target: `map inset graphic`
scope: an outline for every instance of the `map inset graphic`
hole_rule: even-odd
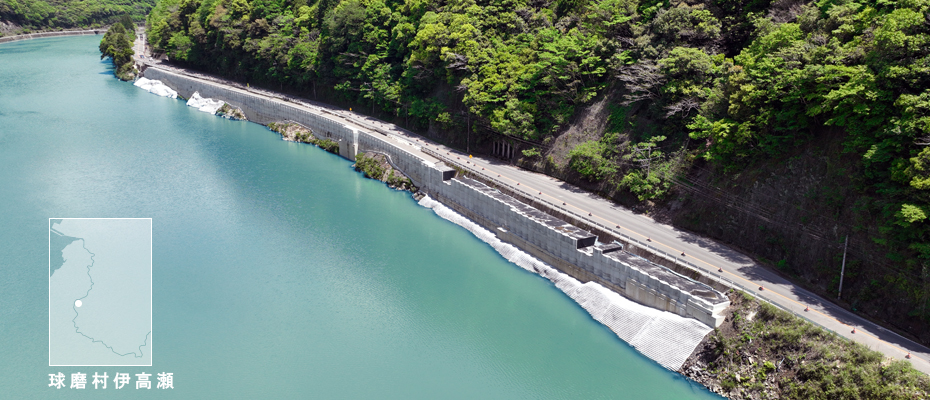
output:
[[[152,278],[151,219],[49,219],[49,366],[152,366],[152,303],[151,298]]]

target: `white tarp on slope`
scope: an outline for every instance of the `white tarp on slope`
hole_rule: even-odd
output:
[[[643,354],[671,370],[678,370],[705,336],[713,329],[694,319],[683,317],[636,303],[594,282],[582,284],[574,278],[560,272],[512,245],[500,241],[496,235],[427,196],[420,200],[419,204],[432,210],[439,216],[465,228],[483,241],[489,244],[506,259],[527,270],[538,274],[548,279],[591,314],[594,319],[610,328],[619,337]]]
[[[135,81],[134,85],[153,94],[160,96],[171,98],[177,98],[177,92],[162,83],[161,81],[148,79],[143,77]]]
[[[211,114],[215,114],[225,103],[223,101],[206,98],[200,96],[198,92],[194,92],[190,98],[187,102],[188,106],[198,109],[199,111],[206,112]]]

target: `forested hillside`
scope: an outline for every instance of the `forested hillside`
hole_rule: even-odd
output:
[[[135,25],[128,15],[124,15],[119,22],[112,25],[105,34],[98,47],[101,53],[101,59],[106,58],[110,58],[115,68],[114,73],[120,80],[130,80],[134,79],[136,75],[133,60],[134,51],[133,44],[136,38]]]
[[[930,28],[930,0],[688,0],[161,0],[148,17],[149,42],[175,61],[223,75],[348,104],[461,147],[489,153],[493,140],[516,144],[516,163],[574,181],[612,197],[655,207],[674,202],[682,225],[737,244],[815,291],[835,298],[844,235],[853,243],[843,295],[846,305],[930,342]],[[773,231],[769,220],[738,222],[735,231],[716,232],[700,219],[706,205],[688,210],[689,196],[715,190],[746,195],[773,176],[783,192],[806,190],[775,208],[804,210],[784,217]],[[708,215],[738,221],[740,197]],[[811,236],[828,243],[822,246],[793,231],[815,225],[825,233]],[[762,232],[759,242],[739,244],[746,231]],[[823,165],[804,177],[796,171],[813,160]],[[708,187],[688,183],[693,175],[705,176]]]
[[[28,30],[34,30],[101,26],[116,22],[121,15],[129,15],[134,21],[142,21],[155,4],[155,0],[0,0],[0,22],[7,22]]]

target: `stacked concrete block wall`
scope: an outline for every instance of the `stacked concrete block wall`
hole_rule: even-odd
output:
[[[354,158],[354,145],[358,140],[358,130],[324,116],[299,108],[213,83],[203,81],[172,72],[154,68],[147,68],[144,72],[144,76],[149,79],[158,80],[175,90],[181,97],[188,98],[195,92],[206,98],[219,99],[242,110],[246,117],[251,121],[263,124],[274,122],[293,121],[310,128],[317,137],[350,144],[348,153]]]
[[[428,181],[431,174],[429,170],[431,168],[424,159],[413,154],[410,150],[416,149],[418,147],[406,142],[399,142],[391,140],[388,136],[378,133],[372,133],[365,131],[361,131],[358,136],[358,152],[374,151],[386,154],[390,156],[392,163],[413,181],[415,185],[422,186]]]
[[[496,232],[501,239],[512,243],[536,257],[582,281],[596,281],[639,303],[701,321],[710,326],[718,326],[723,320],[721,313],[729,304],[726,297],[704,284],[696,282],[642,258],[623,251],[611,251],[605,246],[593,246],[593,235],[476,181],[466,178],[443,179],[449,168],[432,163],[413,153],[417,146],[405,141],[351,127],[322,115],[278,101],[274,101],[249,93],[155,68],[145,70],[146,78],[159,80],[188,98],[196,91],[204,97],[222,100],[241,109],[250,120],[263,124],[282,121],[295,121],[311,129],[317,137],[326,138],[339,142],[341,156],[353,160],[358,152],[375,151],[389,155],[392,162],[425,192],[488,229]]]
[[[595,280],[642,304],[683,316],[697,319],[711,326],[718,326],[723,317],[720,313],[729,303],[726,298],[706,285],[689,279],[639,257],[623,252],[605,253],[595,246],[578,250],[577,243],[583,233],[567,224],[561,226],[554,224],[551,217],[534,213],[533,209],[479,182],[468,179],[454,179],[443,185],[428,185],[430,190],[436,192],[438,198],[453,202],[458,206],[452,208],[468,210],[469,216],[490,230],[504,233],[498,235],[504,240],[514,242],[514,235],[524,244],[521,248],[583,281]],[[579,268],[597,278],[591,279],[589,275],[579,276],[564,264]],[[553,264],[550,260],[554,258],[562,261]]]

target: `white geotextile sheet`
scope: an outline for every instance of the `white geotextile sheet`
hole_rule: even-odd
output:
[[[143,77],[138,79],[134,82],[134,85],[153,94],[164,97],[173,98],[177,98],[177,92],[167,86],[160,81],[156,80],[152,80]]]
[[[594,282],[582,284],[574,278],[562,273],[510,244],[500,241],[495,234],[427,196],[420,200],[419,204],[432,210],[439,216],[465,228],[499,252],[503,257],[524,269],[538,274],[548,279],[589,313],[594,319],[610,328],[616,335],[646,356],[671,370],[678,370],[712,328],[694,319],[683,317],[636,303]]]
[[[188,106],[198,109],[200,111],[205,112],[211,114],[215,114],[225,103],[220,100],[216,100],[209,98],[205,98],[201,96],[198,92],[194,92],[190,98],[187,102]]]

